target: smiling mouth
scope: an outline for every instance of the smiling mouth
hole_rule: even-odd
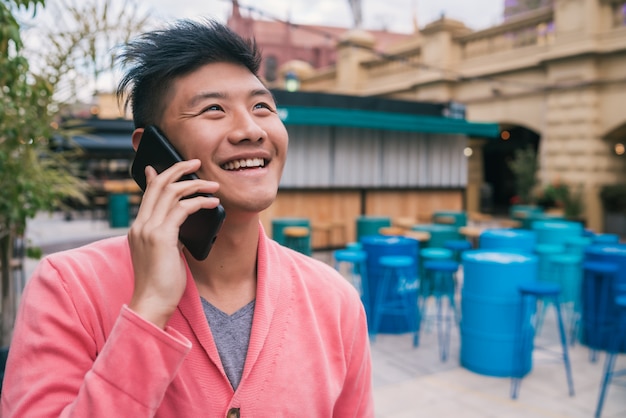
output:
[[[232,171],[239,170],[264,167],[266,164],[266,160],[262,158],[251,158],[249,159],[242,159],[238,160],[230,161],[222,165],[221,168],[228,171]]]

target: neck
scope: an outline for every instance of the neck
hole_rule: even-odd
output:
[[[185,252],[187,261],[200,295],[219,309],[229,314],[235,312],[255,298],[256,294],[256,269],[259,233],[258,216],[243,222],[239,222],[227,216],[208,257],[202,261],[196,260]]]

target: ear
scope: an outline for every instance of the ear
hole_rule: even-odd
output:
[[[144,128],[138,128],[133,131],[132,138],[132,145],[135,151],[137,151],[137,149],[141,140],[144,130]]]

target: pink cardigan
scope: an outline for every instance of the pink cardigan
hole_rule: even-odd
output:
[[[373,417],[370,354],[365,315],[357,293],[350,284],[328,265],[280,246],[268,238],[260,227],[256,305],[247,356],[240,387],[234,392],[223,370],[195,284],[188,270],[187,288],[165,332],[142,319],[126,307],[133,291],[133,273],[126,236],[108,239],[77,249],[51,255],[42,261],[25,289],[10,350],[2,395],[2,417],[223,417],[237,409],[243,417]]]

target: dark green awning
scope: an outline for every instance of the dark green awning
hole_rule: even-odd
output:
[[[469,122],[464,119],[457,119],[441,117],[380,112],[353,109],[288,106],[279,106],[278,112],[285,125],[307,125],[353,127],[359,128],[445,134],[459,134],[476,137],[496,138],[500,135],[499,125],[495,123],[485,123]]]

